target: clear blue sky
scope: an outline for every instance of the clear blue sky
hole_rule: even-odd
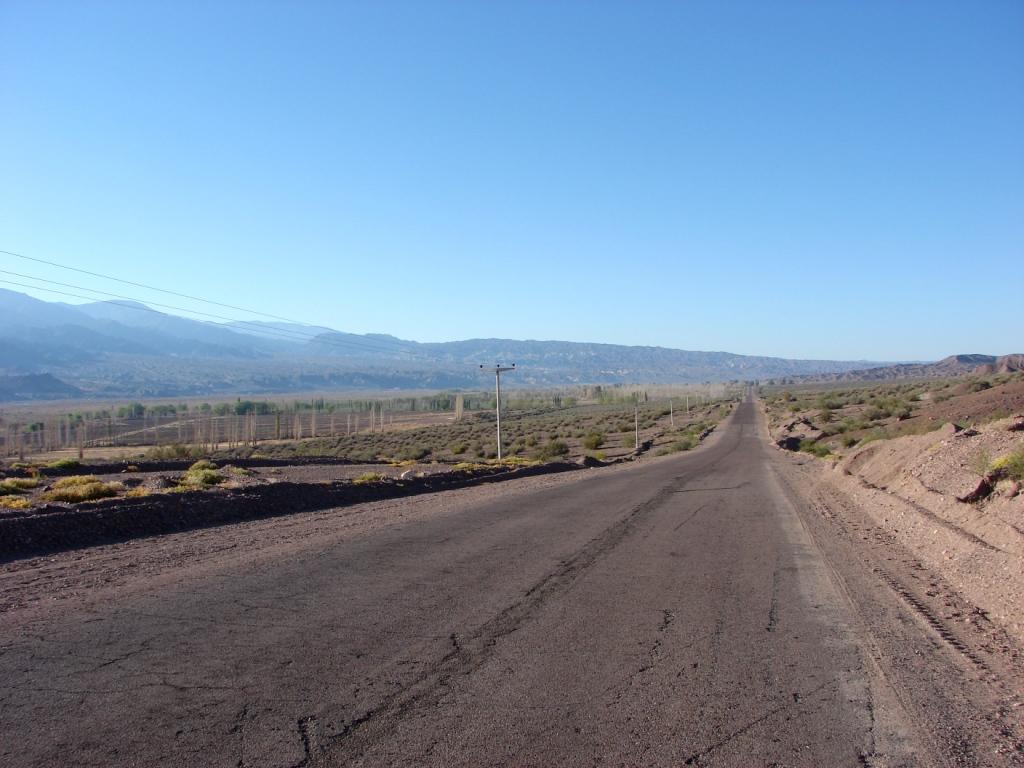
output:
[[[385,332],[422,341],[487,336],[614,342],[785,356],[854,359],[928,359],[958,352],[1024,352],[1024,2],[526,2],[508,3],[62,2],[2,0],[0,9],[0,247],[354,332]],[[101,288],[101,282],[0,256],[0,268]]]

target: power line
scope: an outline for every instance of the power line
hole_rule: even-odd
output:
[[[0,270],[5,273],[103,295],[114,296],[130,301],[135,301],[219,319],[252,327],[254,333],[258,331],[271,337],[287,338],[286,334],[335,346],[343,346],[368,352],[379,352],[383,353],[408,352],[352,339],[333,339],[329,342],[316,334],[304,336],[298,331],[280,328],[267,328],[254,322],[234,319],[214,314],[174,306],[106,292],[80,286],[62,283],[28,275]],[[6,250],[0,249],[0,253],[19,258],[137,287],[229,309],[270,318],[302,326],[313,325],[306,322],[211,300],[192,295],[135,282],[102,273],[86,270]],[[70,294],[62,294],[93,301],[93,297]],[[49,290],[39,287],[7,282],[39,290]],[[59,291],[49,291],[60,295]]]
[[[282,328],[268,328],[253,322],[245,321],[219,315],[157,302],[149,301],[143,303],[150,307],[155,306],[221,320],[252,327],[258,331],[293,335],[296,339],[309,340],[315,339],[318,334],[307,334]],[[42,278],[30,275],[0,269],[0,273],[79,290],[133,302],[138,300],[132,297]],[[135,307],[114,302],[110,302],[116,305],[130,309]],[[18,285],[24,285],[19,283],[11,283]],[[39,290],[48,290],[40,287]],[[92,298],[79,296],[79,298]]]
[[[357,344],[348,345],[345,341],[338,339],[324,339],[317,336],[300,337],[317,343],[349,350],[388,352],[393,353],[406,351],[377,347],[364,346]],[[12,285],[95,302],[95,297],[27,284],[15,281],[0,279],[0,284]],[[288,331],[284,329],[263,328],[257,325],[252,333],[263,334],[271,338],[296,341],[295,337],[282,335]],[[56,282],[30,276],[23,276],[32,279],[100,294],[114,296],[133,302],[137,301],[136,299],[78,286]],[[148,312],[166,317],[166,313],[151,308],[140,303],[124,304],[117,302],[109,302],[123,308]],[[193,310],[182,309],[182,311],[214,317],[221,317]],[[6,274],[16,274],[4,270],[0,271]],[[242,323],[246,321],[235,321],[228,318],[220,318]]]
[[[136,287],[159,292],[201,302],[282,321],[303,325],[307,324],[300,321],[259,311],[248,309],[195,296],[135,282],[96,272],[85,270],[22,254],[0,249],[0,253],[88,275],[118,282]]]

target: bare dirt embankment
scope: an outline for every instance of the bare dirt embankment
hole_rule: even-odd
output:
[[[1008,459],[1024,451],[1022,420],[1019,416],[994,421],[974,429],[961,429],[950,423],[930,433],[869,442],[855,448],[840,458],[815,459],[806,454],[794,454],[794,461],[814,462],[819,478],[861,508],[866,515],[976,607],[979,615],[1000,625],[1019,639],[1024,639],[1024,497],[1020,483],[1005,470]]]

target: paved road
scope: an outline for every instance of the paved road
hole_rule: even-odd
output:
[[[703,449],[553,488],[393,526],[325,548],[313,546],[277,563],[234,568],[159,587],[116,603],[61,611],[27,629],[0,627],[0,765],[205,765],[232,766],[405,765],[935,765],[895,696],[876,671],[852,607],[779,482],[754,403],[746,402]]]

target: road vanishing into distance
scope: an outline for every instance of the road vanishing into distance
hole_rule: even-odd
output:
[[[264,545],[286,530],[291,538],[280,554],[186,569],[110,599],[65,599],[0,619],[0,766],[487,766],[755,766],[1013,765],[1022,757],[1000,702],[1007,693],[1005,674],[944,636],[935,619],[914,609],[896,585],[902,561],[855,543],[870,536],[846,535],[803,500],[787,476],[792,459],[769,445],[758,404],[747,399],[700,450],[609,469],[589,470],[545,487],[505,493],[498,486],[472,503],[457,503],[459,490],[408,501],[435,510],[351,533],[332,533],[333,520],[356,509],[288,518],[175,536],[184,559],[192,543],[249,529]],[[83,550],[77,568],[89,571],[90,550]]]

